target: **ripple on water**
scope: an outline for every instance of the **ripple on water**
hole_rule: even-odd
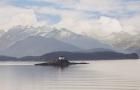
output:
[[[122,77],[120,75],[112,74],[109,73],[105,71],[100,70],[96,67],[93,68],[95,69],[92,69],[86,65],[80,66],[82,65],[77,65],[75,66],[71,66],[67,68],[62,69],[53,67],[47,67],[23,66],[0,66],[0,73],[1,71],[0,78],[0,86],[2,90],[140,90],[140,81],[139,79],[135,79]],[[104,64],[104,62],[99,62],[99,64]],[[89,68],[91,69],[86,69]]]

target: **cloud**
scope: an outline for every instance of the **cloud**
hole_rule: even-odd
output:
[[[56,3],[69,4],[74,4],[80,1],[78,0],[41,0],[44,1],[55,3]]]
[[[105,37],[110,35],[112,33],[117,33],[121,31],[128,31],[132,33],[134,31],[138,31],[139,25],[139,15],[140,11],[139,8],[140,4],[139,0],[24,0],[24,2],[20,0],[2,0],[5,2],[0,2],[0,3],[9,4],[7,5],[11,7],[6,7],[2,6],[0,8],[2,14],[0,14],[0,22],[1,26],[6,27],[11,27],[19,24],[26,25],[32,25],[38,23],[44,23],[55,26],[56,27],[62,28],[64,27],[69,29],[73,31],[73,32],[80,33],[96,37],[98,36],[102,37],[103,36]],[[9,10],[10,9],[11,12],[5,12]],[[6,24],[8,21],[8,25]]]
[[[45,22],[50,25],[53,25],[59,22],[60,22],[61,18],[59,15],[56,15],[48,13],[42,13],[44,14],[40,13],[37,13],[36,16],[37,20],[40,22],[44,21]]]
[[[75,28],[79,27],[80,23],[81,21],[81,23],[85,23],[88,22],[87,18],[91,16],[89,15],[88,15],[84,12],[72,10],[59,10],[61,9],[57,10],[53,8],[48,8],[44,7],[46,8],[36,8],[34,9],[36,13],[45,13],[46,11],[46,14],[51,13],[52,15],[56,15],[61,17],[61,20],[57,23],[55,24],[57,25],[53,25],[57,27],[62,27],[63,29],[63,27],[73,30],[75,32],[79,32],[80,30],[81,29],[75,30]]]
[[[54,26],[61,28],[61,27],[63,28],[64,27],[69,29],[73,31],[74,32],[82,34],[84,33],[86,35],[95,36],[99,35],[100,36],[106,36],[112,33],[113,32],[120,32],[122,29],[122,27],[119,20],[116,18],[104,16],[100,16],[95,18],[94,16],[98,15],[96,14],[98,13],[92,13],[79,10],[78,11],[76,10],[60,10],[62,9],[57,10],[53,8],[49,8],[43,7],[45,8],[36,8],[34,9],[36,13],[42,13],[44,12],[49,13],[60,16],[61,18],[60,22],[59,22],[55,25]]]
[[[135,34],[140,33],[140,24],[139,26],[140,22],[139,19],[140,21],[140,13],[138,14],[136,14],[129,18],[125,18],[120,20],[120,21],[123,26],[125,31],[128,32],[129,31],[133,34]]]
[[[117,0],[80,0],[80,2],[77,6],[76,8],[81,9],[83,9],[93,11],[98,11],[104,13],[111,11],[116,10],[120,8],[121,8],[119,0],[115,1]]]
[[[8,29],[14,26],[19,25],[28,26],[37,24],[37,21],[33,10],[31,9],[18,8],[13,6],[9,6],[8,5],[4,6],[1,6],[0,9],[0,25],[1,29]]]

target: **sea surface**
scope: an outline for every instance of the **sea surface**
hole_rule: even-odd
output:
[[[39,62],[0,62],[0,90],[140,90],[140,60],[115,60],[109,61],[111,60],[106,61],[102,60],[103,61],[86,61],[90,63],[91,64],[76,65],[72,65],[68,67],[64,68],[61,68],[49,66],[44,67],[42,66],[34,66],[34,64]]]

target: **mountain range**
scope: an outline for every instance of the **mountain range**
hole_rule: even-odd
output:
[[[3,53],[5,54],[3,55],[12,56],[17,56],[19,57],[31,55],[32,56],[36,56],[41,55],[47,53],[58,51],[78,51],[81,49],[77,47],[63,42],[57,40],[53,38],[46,38],[39,36],[31,36],[23,40],[19,41],[18,41],[13,45],[6,49],[5,50]]]
[[[59,56],[64,56],[67,58],[65,59],[72,60],[129,60],[127,59],[135,60],[139,59],[138,55],[136,53],[126,54],[118,52],[111,51],[107,51],[93,52],[73,52],[59,51],[57,52],[47,53],[43,55],[37,56],[28,56],[17,58],[17,57],[1,56],[0,57],[0,61],[43,61],[54,60],[58,59]]]
[[[139,32],[138,32],[134,34],[127,32],[122,31],[118,33],[112,33],[109,37],[105,39],[106,43],[107,41],[108,43],[109,44],[115,48],[116,48],[120,51],[128,52],[133,53],[135,53],[139,54],[140,57],[140,36],[139,38],[140,34]]]
[[[94,38],[89,37],[84,35],[82,35],[72,32],[69,30],[63,28],[61,29],[54,28],[45,26],[44,27],[40,27],[34,28],[36,27],[29,27],[18,26],[14,27],[9,30],[1,35],[0,40],[0,54],[2,55],[19,57],[28,56],[32,56],[41,55],[47,53],[58,51],[81,51],[89,49],[102,48],[111,49],[111,46],[104,43]]]
[[[55,52],[49,53],[39,56],[29,56],[18,58],[17,60],[21,61],[25,60],[24,61],[28,60],[26,61],[44,61],[51,60],[55,60],[60,56],[64,56],[67,58],[65,59],[72,60],[126,60],[131,59],[135,60],[139,58],[137,54],[136,53],[126,54],[118,52],[111,51],[107,51],[91,52],[86,53],[88,52],[72,52],[60,51],[62,52],[58,51],[60,52]]]
[[[140,56],[140,47],[139,43],[140,39],[139,37],[139,33],[135,34],[133,34],[126,32],[122,31],[115,33],[110,34],[110,35],[105,37],[101,39],[98,39],[93,36],[91,36],[83,34],[78,34],[69,29],[62,28],[58,28],[47,26],[40,26],[36,27],[28,26],[15,26],[6,31],[2,30],[0,30],[0,55],[12,56],[16,57],[31,56],[36,56],[48,53],[59,51],[69,51],[76,52],[74,51],[88,52],[93,51],[91,52],[98,51],[104,51],[116,50],[120,52],[131,53],[138,53]]]

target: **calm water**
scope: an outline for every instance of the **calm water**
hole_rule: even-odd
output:
[[[138,60],[127,60],[125,61],[94,61],[89,63],[91,64],[81,65],[76,65],[70,66],[66,68],[46,67],[36,66],[32,65],[36,62],[0,62],[0,90],[140,90],[140,61]]]

